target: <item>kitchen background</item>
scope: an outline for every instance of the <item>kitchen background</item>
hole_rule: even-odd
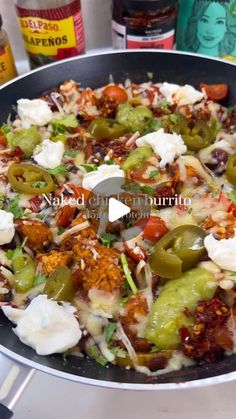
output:
[[[184,391],[138,393],[95,388],[61,380],[41,373],[37,373],[16,407],[14,419],[63,419],[67,417],[73,419],[85,417],[89,419],[120,419],[121,415],[125,419],[141,419],[145,418],[174,419],[178,418],[185,419],[206,419],[210,417],[214,419],[235,419],[235,404],[236,382],[206,388]],[[86,44],[87,51],[91,49],[104,48],[111,46],[111,0],[82,0],[82,6],[85,30]],[[3,17],[4,27],[7,31],[9,36],[18,68],[22,69],[22,63],[26,57],[17,23],[13,0],[0,0],[0,11]]]

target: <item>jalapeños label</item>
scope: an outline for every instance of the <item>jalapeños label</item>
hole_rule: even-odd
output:
[[[32,15],[26,16],[25,11],[21,13],[21,9],[18,7],[18,19],[25,47],[28,53],[33,67],[76,55],[84,51],[84,41],[83,26],[81,12],[77,11],[73,16],[68,16],[62,19],[49,19],[38,16]]]

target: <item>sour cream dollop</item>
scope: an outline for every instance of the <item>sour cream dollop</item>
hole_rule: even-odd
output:
[[[44,126],[51,122],[53,115],[52,111],[48,105],[44,100],[40,99],[35,99],[31,100],[27,99],[19,99],[17,102],[17,112],[22,122],[23,128],[29,128],[31,125]]]
[[[40,295],[31,301],[28,307],[24,310],[12,308],[11,306],[3,306],[2,309],[8,319],[17,325],[13,330],[15,333],[23,343],[35,349],[38,355],[48,355],[56,353],[62,353],[75,346],[79,341],[82,335],[79,324],[74,315],[76,309],[72,306],[68,304],[60,305],[55,301],[49,300],[46,295]]]
[[[104,164],[100,166],[99,166],[97,170],[87,173],[84,176],[82,185],[84,189],[89,190],[91,190],[96,187],[99,183],[108,179],[115,178],[124,178],[125,176],[124,172],[120,167],[119,165],[110,165]],[[115,193],[117,193],[114,191],[109,191]],[[114,187],[116,186],[115,184]]]
[[[232,238],[226,239],[216,240],[212,234],[211,234],[206,237],[204,241],[204,245],[208,253],[209,258],[219,266],[223,269],[236,272],[236,236]]]
[[[162,94],[170,104],[176,103],[180,106],[188,105],[192,105],[200,101],[204,98],[204,93],[201,92],[197,90],[192,86],[188,85],[180,86],[176,84],[172,84],[170,83],[164,82],[160,88],[160,91]]]
[[[185,145],[181,135],[165,133],[163,127],[157,131],[150,133],[136,140],[136,144],[138,147],[145,146],[150,146],[153,150],[161,159],[160,164],[160,168],[164,168],[168,164],[172,164],[176,158],[183,154],[187,151],[187,147]]]
[[[45,139],[40,145],[36,147],[33,158],[40,166],[45,168],[48,169],[53,169],[60,165],[62,161],[63,155],[65,151],[65,149],[64,145],[61,141],[55,142],[52,141],[48,139]]]
[[[0,245],[3,245],[11,242],[14,236],[15,232],[14,221],[14,217],[12,213],[7,212],[3,210],[0,210]]]

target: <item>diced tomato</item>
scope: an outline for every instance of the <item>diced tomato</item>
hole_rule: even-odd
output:
[[[36,213],[40,212],[41,208],[40,207],[42,203],[42,199],[38,196],[35,196],[35,197],[29,200],[30,206],[31,211],[35,213]]]
[[[125,251],[128,256],[133,260],[136,262],[139,262],[141,260],[145,260],[147,256],[145,251],[138,246],[136,246],[133,248],[129,247],[128,243],[126,241],[125,243]]]
[[[231,202],[223,192],[221,192],[219,197],[219,201],[222,205],[226,211],[228,210],[231,204]]]
[[[85,202],[87,201],[91,193],[91,192],[81,187],[77,186],[73,184],[68,184],[68,187],[72,190],[74,194],[74,198],[76,198],[76,199],[84,197]]]
[[[144,219],[140,220],[135,224],[143,228],[143,238],[152,242],[156,242],[160,240],[163,236],[169,232],[169,230],[166,225],[164,221],[160,217],[154,216],[151,215],[148,221],[142,220]]]
[[[200,86],[201,90],[205,90],[207,96],[209,100],[218,101],[224,99],[228,94],[229,89],[227,84],[215,84],[209,85],[204,83],[200,83]]]
[[[232,204],[231,204],[228,210],[229,213],[232,213],[233,216],[236,217],[236,203]]]
[[[1,148],[5,148],[7,146],[7,142],[5,137],[0,131],[0,146]]]
[[[57,223],[56,223],[58,227],[62,227],[64,228],[68,226],[72,221],[75,215],[76,211],[76,207],[73,207],[69,205],[66,205],[59,210],[58,216]]]
[[[104,89],[103,94],[106,96],[114,98],[118,103],[123,103],[127,101],[128,100],[128,96],[125,90],[122,88],[116,85],[109,85]]]

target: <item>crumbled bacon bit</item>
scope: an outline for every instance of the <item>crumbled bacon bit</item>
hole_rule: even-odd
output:
[[[232,349],[232,338],[229,331],[226,327],[226,324],[230,316],[230,310],[221,299],[215,298],[209,301],[199,302],[194,314],[195,320],[195,324],[192,331],[185,327],[180,328],[180,335],[184,354],[190,358],[197,361],[203,360],[207,362],[214,362],[220,359],[224,350]]]

